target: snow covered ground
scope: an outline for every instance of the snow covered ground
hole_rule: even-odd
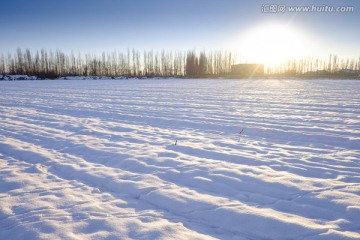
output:
[[[332,80],[173,80],[120,80],[26,81],[0,82],[0,239],[360,239],[360,81]]]

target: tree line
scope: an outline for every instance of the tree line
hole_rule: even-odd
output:
[[[198,52],[194,50],[184,51],[172,51],[168,50],[154,51],[153,50],[141,52],[135,49],[128,49],[124,52],[114,51],[110,53],[103,53],[99,55],[91,54],[82,55],[81,53],[75,54],[73,52],[66,54],[60,50],[50,51],[43,49],[32,53],[28,48],[24,51],[18,48],[14,54],[0,55],[0,74],[23,75],[36,76],[46,78],[54,78],[64,76],[122,76],[143,77],[141,76],[154,77],[185,76],[198,77],[214,75],[215,76],[230,72],[231,66],[234,62],[234,56],[232,52],[219,50],[215,51],[204,51]]]
[[[336,55],[331,54],[328,58],[319,58],[311,57],[299,59],[288,60],[274,66],[267,66],[267,74],[271,75],[272,74],[279,74],[298,75],[317,72],[325,72],[329,74],[335,74],[343,70],[355,70],[360,71],[360,56],[358,59],[352,58],[348,58],[346,59],[340,58]]]
[[[194,50],[182,51],[162,50],[158,51],[151,50],[147,51],[141,51],[134,49],[127,49],[125,52],[115,51],[108,53],[104,52],[99,55],[94,54],[68,53],[67,54],[59,50],[53,51],[43,49],[39,51],[31,52],[29,49],[23,50],[19,48],[13,53],[4,54],[0,55],[0,74],[23,75],[36,76],[42,78],[53,78],[65,76],[106,76],[113,77],[118,76],[135,77],[215,77],[231,75],[231,67],[236,60],[235,54],[230,51],[219,50],[209,51],[198,51]],[[311,57],[300,59],[289,60],[282,63],[270,66],[266,66],[266,75],[273,75],[282,74],[287,75],[299,75],[311,72],[316,72],[320,70],[332,74],[338,72],[344,69],[360,70],[360,58],[356,59],[341,59],[336,55],[332,55],[324,59]]]

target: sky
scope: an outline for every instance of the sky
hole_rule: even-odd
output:
[[[3,0],[0,4],[0,53],[6,54],[14,52],[18,48],[34,50],[47,49],[99,54],[103,51],[109,52],[115,50],[123,51],[128,48],[135,48],[141,50],[159,49],[176,50],[186,50],[190,49],[203,50],[225,49],[235,51],[240,61],[265,61],[276,55],[287,57],[309,56],[320,57],[336,54],[340,57],[347,58],[360,58],[360,31],[358,25],[360,21],[360,0],[308,0],[304,1],[284,0],[139,0]],[[288,11],[289,6],[313,6],[350,6],[354,8],[353,12],[332,13],[326,12],[304,12],[292,13]],[[269,12],[270,6],[286,6],[285,12]]]

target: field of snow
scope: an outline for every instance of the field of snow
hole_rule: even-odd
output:
[[[342,80],[156,80],[76,80],[0,82],[0,239],[360,239],[360,81]]]

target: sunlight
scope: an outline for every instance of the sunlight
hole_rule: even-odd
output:
[[[300,30],[292,28],[292,27],[284,24],[274,23],[267,23],[253,28],[246,32],[241,39],[240,56],[250,61],[260,62],[268,65],[272,65],[281,62],[285,60],[297,58],[304,56],[306,53],[306,36]]]

